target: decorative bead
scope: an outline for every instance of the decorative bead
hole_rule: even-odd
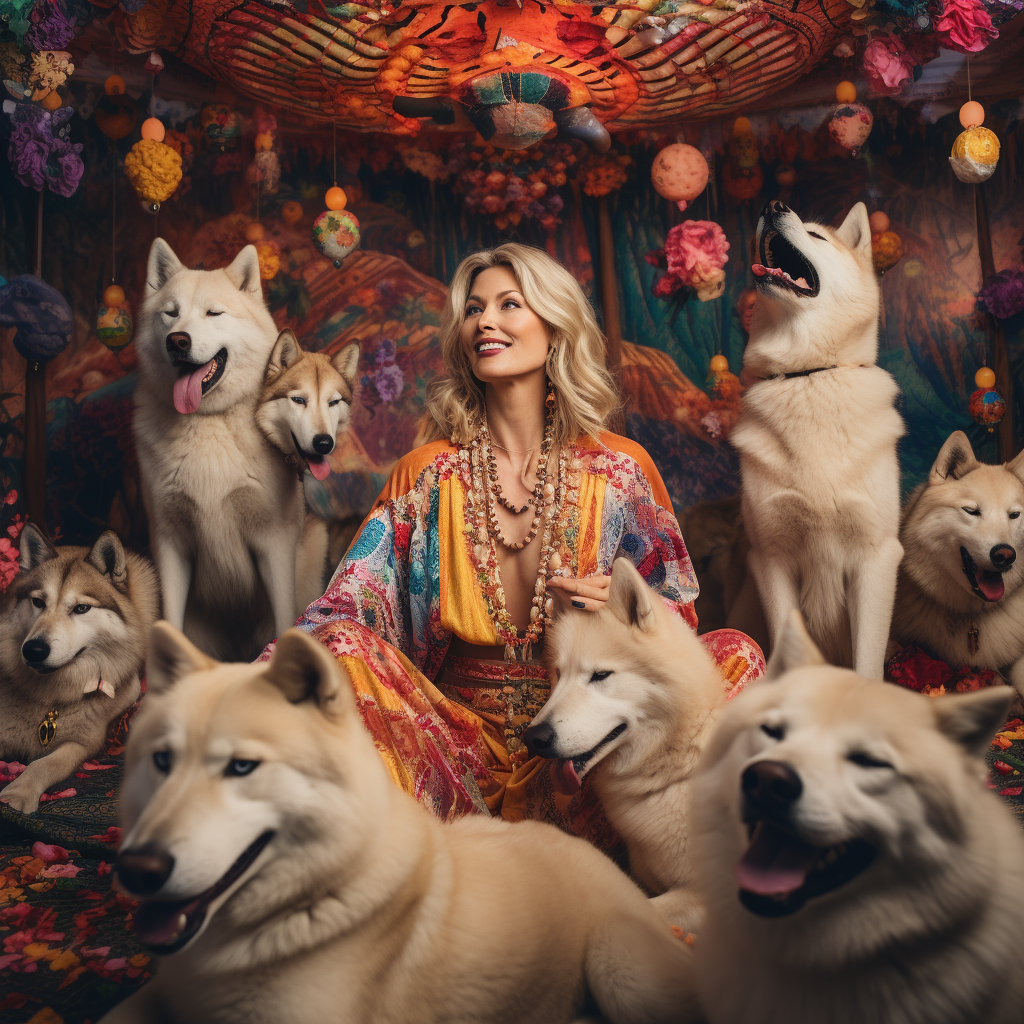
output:
[[[562,566],[562,560],[558,550],[552,552],[549,561],[549,568],[557,572]]]

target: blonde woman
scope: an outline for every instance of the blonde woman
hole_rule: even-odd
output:
[[[614,840],[587,788],[571,799],[554,792],[549,762],[530,757],[520,737],[549,694],[548,677],[538,658],[557,589],[577,607],[594,608],[606,599],[612,560],[626,554],[650,584],[693,625],[697,584],[662,480],[643,448],[604,429],[618,402],[604,363],[604,341],[584,294],[567,271],[541,250],[510,242],[463,259],[451,283],[439,338],[447,375],[433,386],[428,405],[438,438],[401,459],[322,598],[299,621],[342,660],[353,681],[364,717],[396,782],[447,819],[476,808],[509,819],[545,819],[607,847]],[[723,631],[712,648],[721,659],[740,653],[749,676],[764,669],[760,651],[744,635]]]

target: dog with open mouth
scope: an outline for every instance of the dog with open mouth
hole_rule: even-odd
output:
[[[139,697],[141,672],[151,626],[160,612],[157,576],[149,559],[125,550],[115,532],[105,531],[91,547],[56,547],[30,522],[21,532],[19,572],[0,601],[0,758],[26,763],[25,771],[0,791],[0,800],[24,814],[34,814],[44,791],[72,775],[80,765],[102,749],[109,724],[123,715]]]
[[[744,363],[744,372],[758,380],[744,394],[742,416],[729,437],[740,456],[743,524],[749,541],[748,583],[756,586],[772,646],[779,642],[791,609],[801,609],[811,635],[833,663],[853,667],[862,675],[881,679],[902,549],[898,539],[900,503],[897,443],[905,428],[895,406],[898,390],[894,379],[877,365],[880,291],[872,264],[870,227],[864,203],[855,204],[838,229],[804,221],[777,199],[765,206],[757,227],[757,260],[753,266],[758,292]],[[728,625],[757,633],[757,623],[732,618]],[[745,599],[737,607],[757,608]]]
[[[999,671],[1024,695],[1024,560],[1017,557],[1024,552],[1024,454],[1001,466],[979,463],[965,433],[956,430],[942,446],[925,482],[909,498],[902,517],[901,540],[905,553],[901,566],[891,637],[900,645],[915,644],[957,669],[964,664]]]
[[[555,760],[552,777],[557,790],[568,795],[577,791],[589,773],[610,823],[627,843],[630,875],[653,896],[662,915],[687,932],[698,929],[702,906],[692,884],[687,831],[690,777],[727,696],[726,682],[700,637],[649,588],[627,557],[614,561],[607,604],[597,611],[577,611],[560,601],[555,620],[547,633],[545,653],[554,686],[550,697],[523,737],[533,754]]]
[[[694,776],[691,844],[696,881],[707,903],[706,920],[695,945],[696,977],[702,1009],[709,1024],[1008,1024],[1024,1020],[1024,985],[1014,941],[1024,909],[1024,836],[1009,810],[985,784],[984,754],[1004,719],[1013,693],[1006,685],[933,699],[826,664],[795,612],[769,665],[768,678],[747,688],[725,709]]]
[[[636,886],[606,857],[585,841],[538,822],[505,823],[480,813],[445,824],[393,783],[362,720],[344,661],[297,628],[280,637],[269,661],[252,664],[215,663],[164,622],[153,629],[147,671],[149,691],[130,734],[120,806],[123,836],[115,867],[118,884],[142,902],[132,917],[136,937],[158,957],[155,978],[102,1018],[102,1024],[286,1024],[322,1021],[398,1024],[567,1024],[587,1009],[611,1024],[667,1024],[694,1020],[690,947],[679,940]]]
[[[268,641],[290,627],[304,608],[323,592],[328,534],[322,523],[306,521],[304,496],[293,471],[256,425],[255,412],[278,331],[264,301],[256,249],[247,245],[227,268],[211,271],[186,269],[163,239],[155,239],[150,250],[145,298],[135,328],[140,377],[135,394],[134,433],[153,556],[159,573],[164,616],[210,654],[226,658],[254,658]]]

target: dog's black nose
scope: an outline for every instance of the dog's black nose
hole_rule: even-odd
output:
[[[172,354],[180,354],[189,353],[191,346],[191,339],[189,334],[185,332],[175,332],[168,335],[166,341],[167,351]]]
[[[40,638],[34,638],[25,642],[22,648],[22,653],[25,661],[31,664],[37,664],[46,660],[50,653],[50,647],[46,641]]]
[[[319,455],[325,455],[330,454],[333,450],[335,442],[333,438],[328,434],[318,434],[313,437],[312,445],[314,452]]]
[[[545,722],[538,725],[532,725],[524,732],[523,739],[531,755],[550,759],[556,757],[555,751],[556,731],[549,723]]]
[[[994,567],[998,571],[1005,571],[1014,563],[1016,556],[1015,550],[1011,545],[1001,544],[993,547],[990,552],[990,558]]]
[[[115,865],[117,875],[122,885],[130,892],[137,895],[149,895],[158,891],[165,884],[173,869],[176,860],[167,850],[157,843],[149,842],[139,847],[121,852],[118,856]]]
[[[791,211],[788,206],[780,200],[774,199],[769,202],[768,206],[772,214],[777,216]]]
[[[795,802],[802,794],[802,783],[798,774],[788,763],[770,760],[762,760],[751,765],[744,771],[741,781],[742,790],[747,800],[755,807],[766,810],[780,810]]]

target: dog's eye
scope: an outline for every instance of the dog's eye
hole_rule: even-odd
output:
[[[257,760],[232,759],[225,768],[225,776],[230,777],[244,776],[249,774],[261,763]]]
[[[875,768],[882,768],[893,769],[893,765],[886,761],[878,759],[864,752],[856,751],[849,754],[847,759],[852,763],[864,768],[874,769]]]
[[[330,408],[332,408],[339,404],[341,400],[340,399],[336,399],[334,400],[330,400],[328,404]]]
[[[980,508],[974,507],[962,507],[963,511],[972,516],[978,516],[982,514]]]
[[[596,682],[604,680],[612,674],[610,670],[597,670],[592,673],[589,682]]]
[[[176,319],[179,315],[179,310],[176,308],[164,311],[164,315],[171,319]]]
[[[820,240],[827,240],[823,236],[813,231],[808,231],[808,234],[812,237],[816,238]]]
[[[222,315],[223,311],[208,310],[206,315],[210,317],[214,317]]]
[[[1020,511],[1013,511],[1008,514],[1010,519],[1016,519],[1021,515]]]
[[[45,608],[45,602],[43,599],[36,597],[32,597],[31,599],[34,606],[41,609]]]
[[[153,764],[159,772],[166,774],[170,771],[172,758],[170,751],[164,750],[154,752],[152,756]]]
[[[73,614],[78,615],[84,614],[90,610],[92,606],[82,603],[74,606],[72,610]]]
[[[304,406],[307,404],[306,399],[300,396],[292,396],[290,400],[299,405]]]
[[[766,724],[762,724],[761,727],[762,732],[771,738],[777,741],[781,741],[785,735],[785,730],[783,726],[773,726]]]

